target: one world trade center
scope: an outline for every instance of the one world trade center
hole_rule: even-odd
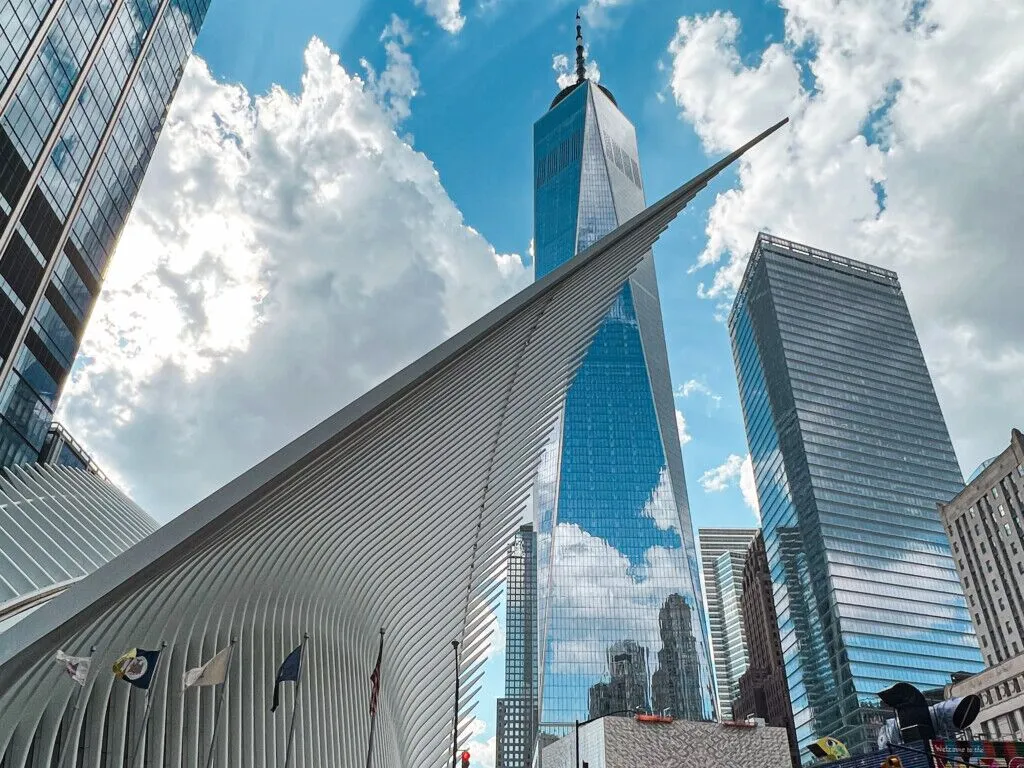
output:
[[[562,733],[576,721],[618,712],[653,712],[703,721],[714,717],[711,668],[698,573],[653,257],[649,252],[601,323],[570,386],[561,419],[552,433],[540,473],[535,511],[538,537],[539,729],[542,739]],[[586,77],[581,31],[577,24],[576,81],[560,91],[534,127],[535,277],[541,278],[644,209],[645,201],[634,127],[619,109],[611,92]]]

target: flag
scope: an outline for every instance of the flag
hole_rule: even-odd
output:
[[[183,676],[183,688],[198,686],[205,686],[218,685],[224,683],[226,679],[231,648],[227,647],[218,653],[204,665],[188,670]]]
[[[132,685],[142,689],[148,689],[152,680],[160,653],[160,651],[146,650],[137,648],[133,648],[121,656],[113,665],[113,672],[116,677]]]
[[[378,655],[375,666],[371,674],[370,678],[372,686],[369,711],[371,716],[375,716],[377,711],[378,701],[381,679],[381,667],[383,644],[383,630],[381,630],[380,642],[379,646]]]
[[[65,654],[62,650],[58,650],[55,655],[55,662],[64,666],[65,672],[76,682],[83,687],[87,679],[92,660],[91,657],[78,657]]]
[[[279,689],[280,683],[287,681],[298,681],[301,668],[301,662],[302,646],[300,645],[291,652],[281,665],[276,675],[275,682],[273,700],[271,711],[276,711],[279,704]]]

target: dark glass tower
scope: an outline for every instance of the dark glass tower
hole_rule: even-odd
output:
[[[949,684],[952,671],[979,672],[982,662],[936,504],[953,498],[964,483],[896,273],[762,234],[757,239],[728,322],[749,445],[752,456],[786,673],[799,747],[831,734],[855,750],[874,744],[880,719],[876,693],[901,680],[927,690]]]
[[[60,391],[68,374],[108,262],[143,177],[172,98],[210,0],[6,0],[0,7],[0,466],[38,459]]]
[[[536,732],[538,679],[537,670],[537,579],[536,534],[531,525],[524,525],[514,536],[508,550],[506,594],[505,696],[497,701],[496,752],[495,768],[527,768],[531,763]]]
[[[574,722],[617,708],[651,708],[655,675],[659,683],[659,705],[680,717],[703,720],[713,716],[711,667],[700,590],[699,571],[688,507],[653,257],[650,253],[626,284],[599,328],[570,387],[563,412],[541,469],[537,511],[540,626],[540,730],[546,734],[559,733]],[[645,203],[634,128],[618,108],[610,91],[584,78],[582,44],[577,27],[577,82],[561,91],[534,127],[536,277],[542,277],[642,210]],[[660,615],[666,604],[672,616],[674,650],[666,654]],[[689,658],[673,661],[671,682],[660,665],[686,647]]]

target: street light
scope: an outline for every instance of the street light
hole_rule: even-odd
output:
[[[576,768],[580,768],[579,733],[581,726],[589,724],[605,717],[626,714],[634,715],[643,713],[639,707],[635,709],[624,709],[605,713],[581,722],[577,719],[575,722],[575,756]]]

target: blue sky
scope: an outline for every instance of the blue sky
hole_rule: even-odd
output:
[[[469,225],[481,232],[500,252],[526,253],[532,233],[532,123],[546,111],[556,90],[552,56],[573,53],[575,5],[565,3],[500,1],[462,9],[468,20],[457,36],[447,33],[412,2],[337,3],[320,0],[297,0],[284,15],[277,0],[218,0],[213,3],[196,48],[218,78],[243,83],[251,93],[261,93],[277,83],[294,93],[302,73],[302,52],[312,35],[318,36],[340,55],[344,68],[358,72],[363,58],[381,70],[384,65],[380,34],[394,13],[408,21],[415,38],[409,48],[422,85],[401,128],[436,166],[444,186]],[[754,519],[735,486],[718,493],[706,494],[696,482],[702,473],[721,464],[728,455],[747,453],[726,329],[715,317],[715,303],[697,297],[697,285],[709,276],[687,273],[703,247],[706,211],[716,193],[735,180],[728,175],[704,192],[663,238],[655,253],[674,385],[695,379],[721,398],[720,402],[698,392],[678,401],[693,439],[684,449],[694,525],[750,525]],[[612,90],[624,112],[635,124],[649,203],[705,168],[710,160],[670,96],[661,102],[668,89],[667,48],[680,14],[706,12],[724,7],[710,2],[641,2],[610,10],[602,24],[585,30],[590,55],[599,63],[603,83]],[[751,52],[782,32],[782,11],[764,2],[736,2],[731,7],[743,18]]]

